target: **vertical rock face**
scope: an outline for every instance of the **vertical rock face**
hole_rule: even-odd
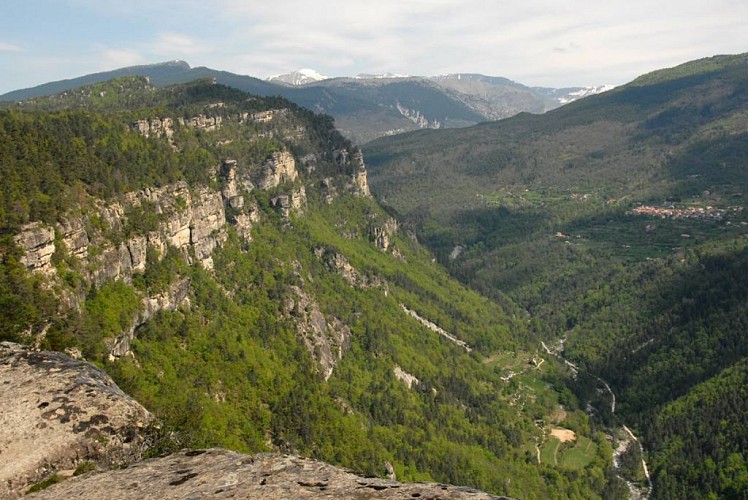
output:
[[[391,248],[391,239],[398,230],[398,225],[396,219],[391,218],[386,221],[384,225],[372,228],[372,239],[375,246],[381,251],[386,252]]]
[[[74,217],[64,221],[57,226],[62,236],[62,241],[70,255],[79,258],[86,258],[90,241],[86,231],[84,222],[81,217]]]
[[[245,201],[244,197],[240,194],[240,188],[249,193],[254,187],[248,178],[239,179],[237,175],[237,164],[236,160],[224,160],[221,169],[221,175],[224,181],[224,185],[221,192],[224,199],[233,210],[240,210],[244,207]]]
[[[58,280],[51,256],[58,250],[77,260],[76,269],[89,284],[98,287],[109,281],[120,279],[130,283],[134,274],[145,272],[148,248],[153,248],[163,257],[170,246],[180,250],[190,263],[193,259],[209,270],[213,267],[212,252],[227,240],[227,221],[235,224],[240,235],[250,241],[252,227],[259,219],[259,211],[255,205],[245,206],[238,189],[252,189],[247,179],[237,179],[236,162],[229,159],[223,169],[228,179],[222,192],[205,187],[191,189],[183,182],[126,194],[118,201],[105,204],[100,200],[91,200],[96,213],[87,217],[72,214],[53,227],[37,222],[26,225],[15,237],[15,242],[23,251],[21,261],[30,271],[44,274]],[[189,281],[177,282],[162,296],[143,298],[144,313],[142,317],[134,318],[132,329],[123,333],[112,345],[112,356],[121,356],[128,352],[134,329],[148,319],[156,310],[176,308],[189,292]],[[289,210],[300,210],[307,198],[301,185],[288,199]],[[137,219],[149,216],[156,222],[155,230],[135,232],[143,222]],[[66,308],[77,308],[80,297],[66,302]],[[235,211],[227,219],[226,206]]]
[[[162,118],[153,118],[149,120],[145,119],[136,121],[132,125],[132,129],[136,131],[145,137],[160,137],[164,136],[168,138],[172,137],[174,133],[173,126],[173,119],[168,117]]]
[[[355,150],[351,156],[351,162],[354,169],[354,172],[352,176],[352,186],[354,194],[365,197],[370,197],[371,195],[368,184],[366,171],[362,152],[358,149]]]
[[[371,195],[368,184],[367,173],[365,169],[361,169],[353,174],[352,178],[353,190],[354,194],[365,197],[370,197]]]
[[[259,188],[265,190],[274,188],[283,183],[295,181],[298,177],[298,173],[295,161],[291,153],[284,151],[272,153],[271,157],[265,162],[260,170],[257,180],[257,184]]]
[[[213,263],[211,255],[213,250],[225,242],[227,235],[225,228],[226,218],[223,199],[220,193],[205,188],[198,191],[195,197],[196,202],[192,207],[189,224],[189,243],[194,249],[196,258],[208,269],[213,269]]]
[[[174,119],[170,117],[156,118],[138,120],[132,123],[131,129],[146,137],[165,137],[170,140],[174,134]],[[219,129],[223,122],[223,117],[219,115],[213,116],[208,116],[201,114],[194,117],[186,119],[179,117],[176,121],[180,126],[193,128],[207,132],[213,131]],[[216,108],[221,106],[212,106]]]
[[[102,370],[86,362],[74,360],[62,353],[31,350],[12,343],[0,343],[0,453],[0,498],[11,498],[20,495],[31,485],[58,471],[70,471],[84,461],[93,461],[106,468],[119,465],[140,457],[144,443],[142,431],[152,420],[150,413],[119,389]]]
[[[114,202],[102,207],[97,215],[98,219],[108,232],[122,232],[127,225],[136,225],[138,221],[128,221],[128,211],[138,207],[155,212],[160,220],[157,229],[146,234],[131,234],[126,240],[115,244],[100,230],[86,229],[86,223],[82,217],[71,217],[56,225],[64,250],[70,255],[80,260],[84,277],[97,287],[110,280],[123,279],[130,282],[132,274],[145,271],[147,246],[152,246],[163,255],[169,245],[181,250],[188,256],[188,249],[192,248],[196,259],[207,268],[212,268],[211,252],[226,240],[226,217],[223,194],[205,187],[191,191],[184,182],[159,188],[151,188],[125,195],[121,202]],[[26,225],[14,239],[24,252],[22,262],[31,270],[50,275],[56,273],[50,259],[57,248],[55,241],[55,229],[37,222]]]
[[[54,234],[54,230],[41,224],[40,222],[34,222],[25,226],[14,238],[15,243],[24,250],[24,255],[20,258],[21,263],[31,270],[40,272],[46,274],[51,274],[55,271],[51,263],[51,258],[55,251]]]

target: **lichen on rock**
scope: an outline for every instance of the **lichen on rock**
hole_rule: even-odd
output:
[[[120,390],[106,373],[93,365],[58,352],[38,351],[4,341],[0,346],[0,450],[0,497],[11,498],[22,494],[27,487],[56,472],[74,469],[84,461],[92,461],[104,468],[119,466],[141,457],[144,444],[143,431],[153,420],[152,415],[137,402]]]

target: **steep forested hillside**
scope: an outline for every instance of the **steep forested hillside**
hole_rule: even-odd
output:
[[[242,451],[288,450],[377,475],[394,474],[401,480],[430,480],[467,485],[517,497],[602,498],[625,496],[625,488],[611,471],[611,443],[584,411],[584,403],[565,386],[566,372],[558,361],[539,352],[526,313],[503,295],[491,301],[453,280],[415,240],[370,197],[362,154],[334,129],[329,117],[315,115],[281,99],[263,99],[205,81],[157,90],[139,78],[126,78],[75,90],[0,113],[0,174],[3,178],[0,203],[0,338],[68,352],[98,363],[128,392],[156,414],[164,424],[152,430],[153,454],[181,447],[223,446]]]
[[[561,341],[566,357],[610,383],[618,398],[618,414],[641,433],[652,467],[655,498],[713,495],[740,497],[748,492],[745,410],[740,379],[748,350],[745,270],[748,221],[744,210],[748,188],[748,55],[712,57],[646,75],[623,87],[576,102],[542,116],[522,115],[508,120],[455,131],[424,132],[380,140],[366,146],[374,193],[393,211],[403,217],[457,278],[488,294],[504,293],[531,312],[534,330],[548,342]],[[584,401],[582,383],[574,388]]]

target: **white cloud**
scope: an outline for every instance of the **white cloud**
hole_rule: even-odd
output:
[[[0,42],[0,64],[9,64],[21,46],[30,58],[75,56],[77,62],[71,68],[125,65],[184,59],[193,64],[263,77],[308,66],[324,74],[340,76],[366,72],[390,72],[427,75],[454,72],[474,72],[507,77],[531,85],[559,86],[624,83],[644,72],[719,53],[734,53],[748,50],[744,41],[748,26],[748,3],[744,0],[563,0],[530,0],[519,2],[504,0],[285,0],[258,1],[236,0],[129,0],[65,0],[63,13],[71,14],[92,29],[68,31],[40,30],[35,24],[40,16],[20,16],[12,22],[0,20],[0,32],[18,45]]]
[[[23,50],[20,46],[13,44],[5,42],[0,42],[0,52],[20,52]]]

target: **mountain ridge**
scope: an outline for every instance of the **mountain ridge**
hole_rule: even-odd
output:
[[[271,81],[203,67],[192,68],[185,61],[171,61],[166,63],[129,67],[41,85],[36,87],[10,92],[0,96],[0,100],[8,103],[61,92],[80,86],[122,76],[148,76],[154,85],[161,86],[186,82],[201,78],[213,78],[219,83],[258,95],[269,96],[279,95],[316,112],[329,114],[336,118],[339,128],[355,142],[361,144],[378,137],[421,128],[461,127],[489,120],[502,119],[523,111],[541,113],[561,105],[561,99],[574,100],[573,93],[583,89],[535,89],[498,77],[480,77],[472,87],[446,77],[392,77],[388,75],[319,79],[323,76],[315,73],[314,77],[291,73],[284,78],[304,84],[296,85],[281,81]]]

